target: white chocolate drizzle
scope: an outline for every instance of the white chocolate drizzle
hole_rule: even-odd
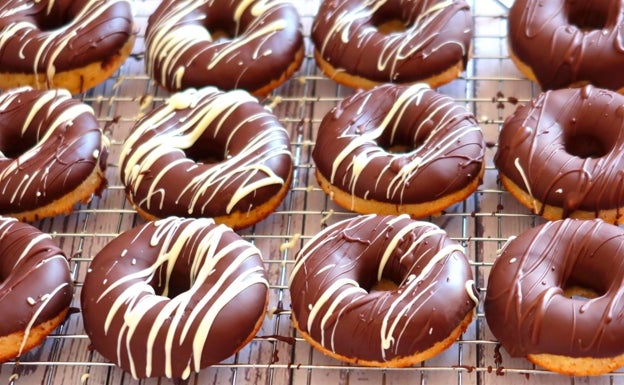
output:
[[[118,3],[125,3],[129,4],[128,0],[82,0],[83,6],[75,17],[65,25],[59,27],[49,31],[43,31],[29,18],[22,20],[13,19],[11,23],[4,25],[0,32],[0,51],[4,51],[11,40],[19,35],[22,48],[16,55],[26,63],[30,62],[33,74],[44,74],[46,88],[54,88],[54,83],[53,79],[57,71],[57,60],[61,54],[77,50],[77,48],[73,43],[77,36],[85,34],[87,29],[92,28],[100,18]],[[0,19],[6,19],[16,14],[29,12],[36,2],[25,2],[17,7],[8,0],[6,6],[0,6]],[[55,1],[48,1],[46,15],[50,13]],[[43,84],[39,84],[41,78],[35,75],[36,88],[42,88]],[[33,54],[26,55],[27,50]],[[109,56],[115,53],[104,53]]]
[[[211,205],[214,200],[230,194],[226,190],[234,180],[240,185],[231,196],[225,208],[226,214],[230,214],[243,198],[254,195],[257,190],[267,186],[282,185],[286,180],[268,165],[276,159],[291,159],[287,133],[275,118],[274,123],[267,123],[270,113],[263,109],[230,129],[226,147],[235,139],[240,128],[246,123],[256,121],[264,123],[238,154],[227,154],[222,162],[201,167],[195,162],[183,155],[158,171],[153,164],[166,154],[178,154],[191,147],[210,126],[217,126],[211,134],[216,137],[223,128],[223,122],[239,107],[247,103],[257,103],[256,99],[243,90],[237,90],[224,93],[211,86],[198,90],[191,89],[174,95],[156,111],[138,124],[124,143],[121,154],[122,180],[132,194],[145,185],[147,194],[143,196],[134,196],[134,202],[148,211],[162,209],[165,204],[187,205],[184,212],[180,212],[179,216],[196,215],[216,216]],[[162,189],[158,183],[168,178],[178,181],[175,192]],[[184,117],[172,122],[174,114],[186,109]],[[149,140],[142,140],[146,135],[152,135]],[[162,126],[166,126],[165,130],[156,131]],[[187,174],[185,182],[183,173]]]
[[[315,338],[322,346],[340,355],[352,356],[336,348],[336,337],[355,334],[354,326],[358,333],[378,333],[378,338],[363,337],[361,347],[368,346],[369,341],[379,341],[378,351],[379,361],[384,361],[394,355],[400,345],[411,345],[414,334],[409,328],[424,328],[418,320],[418,325],[410,324],[411,320],[419,314],[444,300],[434,299],[435,295],[444,296],[444,292],[456,299],[463,298],[464,303],[455,305],[469,311],[473,306],[465,303],[478,303],[473,288],[474,281],[469,277],[463,281],[459,276],[470,269],[464,257],[463,267],[453,271],[451,265],[457,263],[462,264],[463,247],[455,242],[439,242],[446,237],[444,231],[431,223],[411,220],[407,215],[382,217],[373,214],[342,221],[328,227],[307,243],[298,254],[289,281],[290,290],[301,290],[293,301],[293,314],[299,324],[299,328]],[[410,261],[405,267],[408,271],[398,289],[383,297],[372,296],[355,278],[363,269],[362,265],[378,259],[377,275],[374,281],[381,281],[383,271],[391,258]],[[447,289],[443,278],[455,273],[459,275],[450,279],[458,281]],[[365,327],[366,319],[375,317],[375,326]],[[433,325],[430,332],[445,327]],[[308,314],[299,313],[303,306]],[[379,245],[380,249],[373,248],[372,244]]]
[[[245,72],[259,60],[267,57],[271,60],[267,66],[267,71],[275,71],[275,67],[284,65],[283,73],[295,57],[288,59],[281,64],[282,59],[272,58],[282,54],[274,52],[274,40],[279,38],[279,33],[293,26],[293,21],[276,16],[280,8],[286,5],[290,6],[288,1],[280,0],[246,0],[238,2],[231,17],[235,26],[234,35],[226,42],[215,42],[210,32],[204,25],[213,0],[183,0],[167,6],[159,17],[151,22],[146,35],[146,65],[148,74],[170,89],[179,90],[183,88],[183,79],[189,67],[201,56],[210,56],[210,60],[204,63],[206,74],[205,79],[211,78],[208,74],[218,66],[222,67],[234,63],[241,68],[229,73],[215,72],[215,77],[231,77],[231,87],[226,89],[244,88],[239,85],[240,78],[236,74]],[[241,25],[242,16],[249,10],[254,18],[244,30]],[[282,48],[294,43],[287,39],[282,42]],[[207,82],[203,84],[194,84],[195,87],[216,84]],[[251,55],[242,53],[242,49],[250,49]]]
[[[160,357],[155,357],[156,344],[164,344],[164,370],[167,377],[172,379],[176,347],[190,344],[192,348],[191,357],[181,378],[186,379],[193,372],[199,371],[204,350],[215,348],[209,345],[208,337],[223,308],[234,298],[254,285],[268,286],[262,266],[250,264],[249,259],[260,257],[260,251],[248,242],[240,238],[218,249],[222,236],[233,231],[225,225],[215,226],[212,219],[186,219],[170,217],[153,223],[154,230],[151,234],[142,229],[132,242],[146,242],[138,238],[147,233],[149,245],[158,248],[158,254],[152,263],[129,274],[118,275],[119,279],[110,279],[93,306],[104,301],[110,301],[109,296],[115,295],[111,307],[107,310],[103,320],[103,329],[105,334],[116,340],[117,363],[125,357],[129,358],[130,372],[137,379],[139,373],[145,373],[145,377],[151,377],[156,362],[162,362]],[[171,298],[167,298],[172,271],[176,262],[183,254],[183,249],[193,247],[193,256],[189,270],[191,284],[188,290]],[[136,368],[137,357],[131,347],[138,326],[148,327],[147,347],[139,350],[146,355],[139,360],[146,363],[146,368]],[[164,291],[158,296],[150,284],[158,272],[166,266]],[[156,305],[161,305],[157,314],[151,314],[149,322],[145,317],[146,313]],[[111,324],[123,321],[120,329],[112,333]],[[227,268],[216,271],[216,265],[228,261]],[[201,289],[206,292],[201,297],[196,294]],[[202,237],[194,236],[201,231]],[[211,279],[214,284],[207,283]]]

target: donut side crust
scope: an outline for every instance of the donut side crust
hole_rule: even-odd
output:
[[[16,218],[21,221],[30,222],[38,220],[45,217],[50,217],[62,214],[67,214],[73,211],[74,205],[78,202],[85,204],[90,202],[93,194],[98,193],[103,190],[107,183],[103,170],[97,165],[90,175],[75,189],[69,192],[61,198],[46,205],[32,210],[21,212],[7,213],[2,215]]]
[[[338,69],[324,59],[318,50],[315,49],[314,56],[318,66],[327,77],[338,83],[352,88],[371,89],[378,85],[385,84],[382,82],[377,82],[357,75],[351,74],[342,69]],[[464,70],[464,61],[460,60],[454,65],[440,73],[429,78],[416,80],[411,83],[419,83],[423,82],[428,84],[432,88],[436,88],[450,82],[459,77]],[[472,56],[469,53],[468,57]]]
[[[548,220],[552,221],[564,218],[564,212],[563,208],[546,204],[534,198],[503,173],[499,172],[499,177],[504,188],[521,203],[529,209],[533,213],[539,215]],[[590,219],[599,218],[609,223],[618,225],[624,222],[624,207],[605,210],[601,210],[597,212],[592,211],[578,210],[570,213],[565,217],[569,218],[584,219]]]
[[[453,192],[433,201],[419,203],[398,205],[393,203],[388,203],[370,199],[364,199],[353,195],[349,192],[345,191],[330,183],[331,182],[316,169],[316,177],[320,186],[331,199],[344,208],[350,210],[363,214],[394,215],[407,214],[414,218],[420,218],[432,215],[440,215],[444,209],[469,197],[478,187],[482,182],[485,169],[485,165],[483,165],[478,175],[468,184],[463,189]]]
[[[132,52],[136,38],[136,33],[133,33],[123,47],[104,61],[95,62],[82,67],[71,70],[56,73],[51,81],[48,81],[46,74],[42,73],[33,74],[29,73],[22,73],[0,72],[0,88],[5,89],[22,87],[23,86],[30,86],[36,89],[42,89],[65,88],[73,95],[85,92],[108,79],[117,71],[130,55]]]
[[[68,307],[63,310],[55,317],[32,327],[29,332],[25,342],[21,353],[23,354],[43,343],[46,337],[63,322],[66,317],[69,308]],[[20,353],[20,349],[25,335],[25,331],[21,330],[5,336],[0,336],[0,362],[4,362],[16,357]]]
[[[573,357],[549,354],[529,354],[526,359],[535,364],[551,371],[572,376],[593,376],[605,374],[624,366],[624,354],[614,357],[603,358],[585,357]]]
[[[306,341],[315,348],[324,354],[335,359],[345,362],[355,364],[372,367],[376,367],[397,368],[410,366],[435,356],[450,347],[468,327],[472,321],[473,312],[471,310],[455,329],[450,333],[448,337],[443,340],[436,343],[430,348],[410,356],[398,357],[391,360],[381,362],[379,361],[361,360],[356,357],[348,357],[332,352],[324,347],[307,333],[301,330],[294,314],[290,314],[293,325]]]

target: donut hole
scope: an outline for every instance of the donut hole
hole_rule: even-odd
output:
[[[564,143],[565,149],[568,154],[582,158],[599,158],[609,153],[609,148],[605,145],[601,139],[593,135],[584,133],[579,133],[575,134],[569,134],[564,137]]]
[[[385,146],[385,150],[389,153],[396,154],[405,154],[410,152],[414,149],[413,148],[409,146],[401,144],[393,144],[389,146]]]
[[[205,164],[213,164],[220,163],[226,160],[225,151],[216,143],[215,143],[204,135],[202,135],[192,146],[184,150],[186,157],[192,160],[196,163]]]
[[[608,7],[595,4],[597,2],[593,2],[582,0],[578,0],[574,1],[566,1],[565,5],[569,23],[585,31],[604,29],[608,23],[609,11]]]
[[[392,19],[384,20],[380,20],[374,23],[374,25],[377,31],[385,35],[396,34],[404,33],[407,29],[407,25],[403,21],[399,19],[394,18]]]
[[[228,41],[233,39],[234,38],[233,34],[226,30],[222,29],[212,29],[214,30],[210,30],[211,37],[213,42],[222,41]]]
[[[27,130],[24,136],[22,136],[19,130],[15,130],[8,128],[4,131],[5,125],[0,126],[0,131],[2,134],[0,137],[0,151],[3,156],[10,159],[15,159],[26,153],[37,145],[37,139],[36,135],[31,135],[31,130]]]
[[[371,19],[371,22],[374,28],[380,33],[385,35],[398,34],[404,33],[409,28],[409,24],[402,16],[402,9],[399,2],[394,1],[390,1],[378,9],[373,15]]]
[[[398,289],[399,285],[395,282],[392,280],[388,278],[382,278],[382,279],[374,283],[372,287],[367,291],[370,292],[392,291],[393,291],[397,289]]]
[[[601,296],[602,294],[595,290],[591,288],[575,285],[564,287],[564,295],[567,297],[572,299],[587,300],[593,299]]]
[[[68,26],[72,22],[72,18],[68,16],[58,19],[52,18],[43,18],[38,21],[38,29],[44,32],[49,32],[59,30],[64,28]]]
[[[69,26],[83,8],[83,2],[70,2],[69,6],[54,2],[49,13],[47,12],[39,12],[36,17],[37,26],[41,32],[49,32],[63,29]],[[50,0],[45,2],[45,7],[47,8],[49,4],[47,4]]]

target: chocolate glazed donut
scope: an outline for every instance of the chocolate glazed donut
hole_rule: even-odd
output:
[[[326,354],[341,360],[365,365],[395,367],[407,366],[431,357],[451,345],[465,329],[472,319],[472,311],[477,300],[471,269],[460,245],[450,240],[444,231],[431,223],[412,220],[407,216],[382,216],[368,215],[341,221],[323,230],[305,245],[297,255],[290,279],[293,323],[309,343]],[[373,286],[383,278],[399,285],[393,290],[372,290]]]
[[[146,60],[147,72],[164,87],[172,92],[194,87],[214,86],[224,90],[244,89],[257,96],[264,96],[287,79],[299,68],[304,56],[304,48],[299,15],[293,5],[283,0],[164,0],[149,19],[146,34]]]
[[[50,236],[30,225],[20,222],[13,218],[0,217],[0,362],[19,356],[43,342],[46,336],[51,332],[64,320],[73,297],[73,285],[68,260],[61,249],[54,243]]]
[[[534,212],[550,220],[571,217],[588,219],[598,217],[612,223],[621,223],[624,206],[624,132],[624,96],[612,91],[586,86],[582,88],[547,91],[539,95],[528,104],[518,106],[515,112],[505,120],[499,138],[499,146],[494,160],[499,172],[502,183],[508,191]]]
[[[103,135],[91,107],[75,99],[65,90],[34,90],[25,87],[11,90],[0,94],[0,213],[27,221],[69,212],[77,201],[87,202],[94,192],[98,193],[106,184],[105,175],[108,141]]]
[[[512,239],[504,246],[489,275],[485,305],[485,314],[489,328],[511,356],[525,356],[533,362],[550,370],[573,375],[596,375],[609,372],[624,365],[624,246],[624,230],[598,219],[590,220],[566,219],[547,223],[528,230]],[[576,292],[593,292],[596,296],[580,296],[570,297],[567,292],[570,287]]]
[[[343,100],[324,117],[320,125],[312,156],[316,165],[316,175],[322,188],[341,206],[360,213],[395,214],[407,213],[414,217],[421,217],[438,213],[449,206],[464,199],[477,189],[484,171],[485,145],[482,132],[473,115],[451,98],[431,90],[427,85],[418,84],[411,86],[383,85],[367,91],[359,92]]]
[[[352,87],[368,89],[383,83],[407,83],[424,82],[435,88],[456,78],[464,69],[470,53],[473,23],[469,5],[464,0],[354,0],[342,1],[324,0],[321,5],[312,27],[312,38],[315,48],[315,58],[321,69],[331,78],[338,82]]]
[[[508,20],[508,36],[511,57],[524,74],[532,80],[538,82],[544,90],[583,85],[589,83],[599,87],[618,91],[624,87],[624,43],[621,32],[624,27],[624,2],[620,0],[592,0],[580,1],[558,0],[541,1],[533,0],[516,0],[510,10]]]
[[[268,299],[268,284],[259,250],[224,225],[215,225],[211,219],[192,219],[168,218],[135,227],[119,236],[103,248],[94,258],[87,273],[81,295],[81,302],[85,328],[94,348],[104,356],[138,378],[162,376],[185,379],[193,372],[224,360],[242,348],[256,333],[263,321]]]
[[[292,161],[288,134],[275,116],[268,111],[253,97],[243,90],[222,92],[212,86],[197,90],[191,89],[172,95],[165,103],[148,114],[136,124],[123,146],[120,161],[121,178],[129,198],[142,216],[148,219],[164,218],[170,215],[192,217],[209,217],[235,228],[250,226],[267,216],[279,205],[289,188],[292,175]]]
[[[82,92],[107,78],[121,65],[132,49],[135,36],[131,7],[128,0],[3,0],[0,4],[0,87],[5,88],[27,85],[37,88],[66,88],[72,93]]]

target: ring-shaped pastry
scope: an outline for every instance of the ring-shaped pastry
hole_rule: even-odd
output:
[[[233,228],[247,227],[265,218],[280,204],[289,189],[293,170],[289,136],[277,118],[248,93],[242,90],[223,92],[211,86],[199,90],[191,89],[173,95],[164,103],[139,120],[123,145],[120,161],[121,179],[126,188],[128,198],[143,217],[149,220],[171,216],[192,217],[210,217]]]
[[[620,70],[624,65],[624,43],[621,32],[624,27],[624,2],[620,0],[594,1],[577,1],[555,0],[544,1],[530,0],[516,0],[510,9],[508,19],[508,36],[510,56],[521,72],[530,79],[540,84],[544,91],[590,84],[615,91],[624,90],[624,73]]]
[[[546,223],[530,229],[511,239],[502,249],[490,272],[484,306],[486,319],[492,332],[509,354],[515,357],[525,356],[534,363],[550,370],[575,376],[598,375],[612,371],[624,365],[624,323],[622,319],[624,312],[624,230],[598,219],[590,220],[565,219]]]
[[[85,328],[93,347],[105,357],[132,374],[134,378],[159,377],[187,379],[192,373],[224,360],[242,348],[255,334],[263,322],[268,300],[268,285],[261,256],[258,249],[224,225],[215,225],[211,219],[168,218],[138,226],[123,233],[108,244],[95,256],[89,268],[81,294],[81,304]]]
[[[396,367],[408,366],[436,355],[451,345],[465,329],[472,319],[472,311],[478,301],[471,269],[461,246],[448,238],[445,231],[432,223],[412,220],[407,216],[385,216],[367,215],[344,220],[324,229],[306,244],[297,255],[289,285],[291,295],[293,323],[308,342],[327,355],[348,362],[371,366]],[[374,288],[381,281],[392,282],[388,290]]]
[[[0,4],[0,88],[7,89],[22,86],[29,86],[40,89],[64,88],[74,94],[86,91],[107,79],[119,68],[131,53],[137,33],[134,26],[131,6],[129,0],[3,0]]]
[[[432,90],[425,84],[403,86],[387,84],[357,93],[343,100],[323,118],[320,124],[312,156],[316,165],[316,177],[321,187],[333,200],[344,208],[365,214],[371,213],[396,215],[406,213],[416,218],[439,213],[450,205],[463,200],[476,190],[481,182],[484,169],[485,144],[482,132],[473,115],[451,98]]]
[[[469,5],[463,0],[439,0],[431,1],[409,0],[354,0],[342,1],[324,0],[321,5],[312,27],[312,39],[314,43],[316,63],[328,77],[342,84],[355,88],[369,89],[383,83],[410,84],[423,81],[434,88],[453,80],[464,70],[470,54],[473,31],[473,23]]]
[[[305,53],[299,15],[293,5],[283,0],[182,0],[164,0],[149,18],[146,34],[146,61],[147,71],[157,82],[170,91],[178,91],[188,88],[200,88],[212,85],[223,90],[244,89],[257,96],[264,96],[289,78],[301,65]]]

